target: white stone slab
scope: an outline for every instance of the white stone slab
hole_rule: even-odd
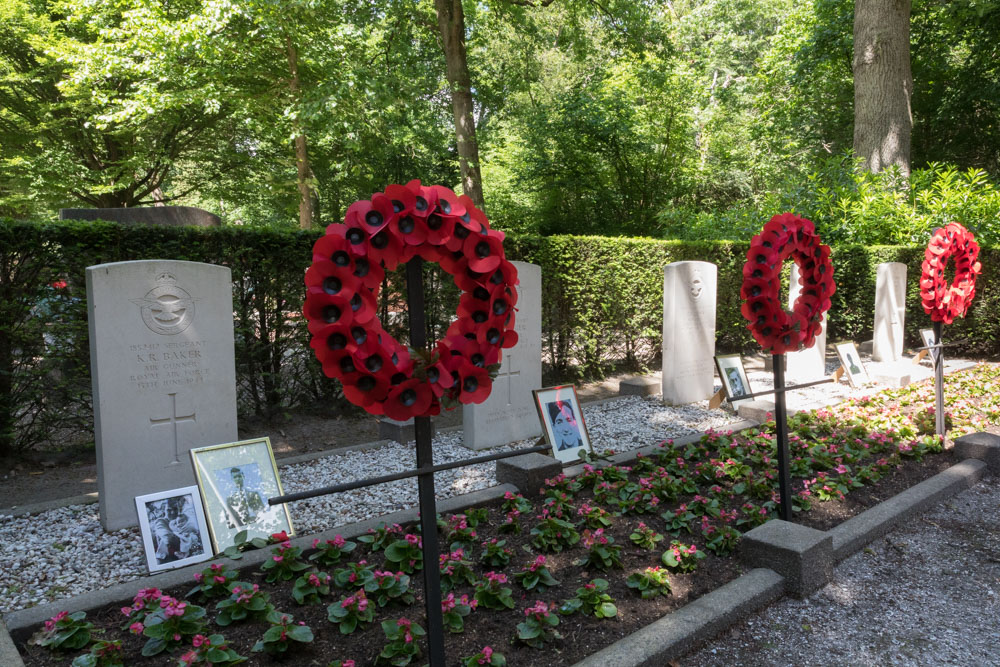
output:
[[[662,390],[664,403],[674,405],[682,405],[710,398],[714,393],[714,367],[717,283],[717,267],[712,263],[697,261],[681,261],[664,266],[663,317],[662,339],[663,343]]]
[[[106,531],[138,524],[133,497],[195,484],[188,449],[238,440],[236,402],[231,271],[224,267],[185,261],[152,260],[113,263],[87,267],[86,276],[100,515]]]
[[[872,359],[878,362],[894,362],[902,359],[904,338],[905,304],[907,268],[906,264],[897,262],[879,264],[877,268]]]
[[[823,317],[821,333],[815,337],[815,342],[813,346],[807,349],[787,353],[785,368],[786,382],[804,382],[821,379],[826,375],[825,369],[826,339],[828,312]],[[790,275],[788,309],[793,309],[794,303],[802,288],[799,282],[800,273],[797,264],[792,263]]]
[[[503,351],[502,362],[490,395],[482,404],[463,405],[463,444],[470,449],[478,450],[541,435],[541,428],[531,390],[541,388],[541,305],[542,301],[541,266],[514,261],[519,280],[515,330],[520,338],[514,347]]]

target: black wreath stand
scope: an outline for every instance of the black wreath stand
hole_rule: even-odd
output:
[[[785,354],[773,354],[772,359],[773,380],[775,396],[775,418],[777,434],[777,452],[779,472],[779,493],[780,499],[779,516],[782,520],[789,521],[792,513],[791,496],[791,488],[786,401],[785,397],[786,391],[784,375]]]
[[[944,440],[946,427],[943,386],[943,357],[942,334],[943,326],[941,321],[934,321],[933,326],[935,344],[932,350],[932,359],[935,377],[935,418],[936,434]]]
[[[439,553],[436,519],[437,513],[433,472],[425,470],[433,467],[431,420],[428,416],[416,416],[414,422],[423,563],[429,663],[433,667],[445,667],[444,632],[441,604],[440,574],[438,565]],[[427,347],[422,269],[423,259],[415,256],[406,265],[407,296],[411,347],[416,350],[423,350]]]

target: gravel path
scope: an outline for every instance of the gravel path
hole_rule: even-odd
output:
[[[138,529],[125,529],[105,534],[100,525],[97,504],[66,507],[20,518],[0,514],[0,584],[0,610],[8,612],[69,597],[146,575],[146,564]],[[729,411],[707,409],[707,402],[679,407],[664,407],[656,397],[646,398],[631,397],[582,407],[594,449],[628,450],[712,428],[720,429],[737,418]],[[417,481],[411,479],[290,504],[290,509],[297,534],[304,535],[417,505]],[[306,463],[278,466],[285,491],[290,493],[414,468],[413,444],[392,443],[383,447],[321,458]],[[434,474],[438,498],[445,498],[497,485],[494,462]],[[450,462],[478,455],[460,445],[461,431],[438,434],[434,439],[434,463]],[[535,440],[524,440],[491,451],[531,447]]]
[[[1000,665],[1000,479],[994,475],[909,522],[837,565],[832,582],[806,600],[782,599],[679,662],[684,667],[847,665]]]

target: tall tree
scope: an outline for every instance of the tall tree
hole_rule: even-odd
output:
[[[909,29],[911,0],[855,0],[853,69],[855,93],[854,151],[869,171],[878,172],[895,165],[905,177],[909,178],[912,120],[911,98],[913,87],[910,59]]]
[[[463,192],[473,200],[479,208],[485,209],[479,160],[479,151],[477,142],[471,81],[467,60],[465,41],[465,22],[462,0],[435,0],[438,25],[445,57],[448,83],[450,88]]]

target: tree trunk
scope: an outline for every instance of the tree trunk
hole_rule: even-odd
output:
[[[878,172],[895,164],[908,179],[910,173],[910,159],[912,116],[911,104],[912,84],[909,45],[910,0],[855,0],[853,71],[854,75],[855,103],[854,151],[864,162],[864,168],[872,172]]]
[[[311,184],[314,180],[308,156],[306,137],[302,128],[300,121],[297,116],[294,121],[295,133],[294,143],[297,167],[297,185],[300,197],[299,206],[299,225],[301,229],[309,229],[313,226],[314,218],[314,192]],[[300,80],[298,71],[297,50],[290,37],[286,37],[287,56],[290,74],[289,87],[295,105],[299,103]]]
[[[463,192],[473,200],[477,207],[485,211],[484,199],[482,189],[471,86],[464,40],[465,30],[463,9],[461,0],[435,0],[439,29],[446,61],[447,78],[450,86]]]

